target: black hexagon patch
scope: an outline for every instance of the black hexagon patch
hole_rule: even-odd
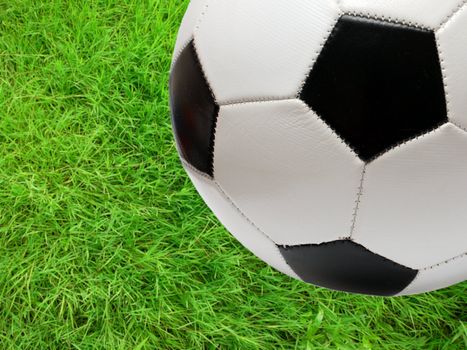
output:
[[[304,281],[328,288],[342,291],[383,296],[392,296],[397,294],[407,287],[415,278],[418,271],[401,265],[371,252],[364,247],[349,240],[340,240],[318,245],[280,246],[279,249],[289,265]]]
[[[435,36],[432,31],[411,26],[367,18],[345,15],[337,23],[316,62],[305,84],[300,96],[358,155],[363,161],[371,161],[391,147],[432,130],[447,122],[447,108],[441,68]]]

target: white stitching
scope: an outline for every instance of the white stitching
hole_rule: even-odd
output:
[[[449,264],[451,262],[456,260],[461,259],[467,256],[467,252],[466,252],[459,255],[441,262],[425,268],[421,269],[419,269],[419,271],[423,271],[432,270],[443,265]]]
[[[466,252],[462,254],[444,261],[434,265],[424,268],[418,269],[418,273],[408,286],[402,290],[399,294],[398,292],[397,296],[404,296],[408,291],[410,295],[411,293],[411,289],[420,278],[422,276],[421,272],[422,272],[430,270],[434,270],[434,269],[442,266],[448,264],[453,261],[464,258],[466,255],[467,257],[467,252]]]
[[[302,100],[300,99],[296,99],[296,101],[300,102],[307,110],[308,112],[312,112],[314,116],[316,116],[318,121],[322,123],[340,142],[348,148],[355,157],[359,160],[361,160],[361,159],[357,154],[353,147],[344,140],[331,126],[327,123],[309,106]]]
[[[174,54],[171,67],[173,67],[181,54],[185,48],[189,45],[192,40],[194,41],[194,32],[198,29],[207,10],[209,6],[209,0],[206,0],[206,3],[203,10],[198,16],[198,18],[195,25],[192,29],[193,33],[184,45],[181,46],[181,47],[176,54]]]
[[[448,80],[447,69],[445,63],[444,54],[441,47],[440,43],[441,41],[438,33],[435,33],[439,59],[443,79],[443,83],[445,95],[447,112],[448,118],[450,123],[465,132],[467,132],[466,128],[458,124],[452,120],[453,116],[451,114],[451,102],[449,92]],[[463,5],[467,4],[467,1],[466,3]]]
[[[296,96],[294,94],[293,96],[285,97],[262,97],[249,99],[229,100],[219,103],[219,106],[225,106],[238,105],[254,103],[259,103],[272,102],[281,101],[296,100]]]
[[[212,85],[209,80],[203,68],[203,64],[201,63],[199,53],[198,55],[198,50],[196,46],[195,40],[193,38],[193,46],[195,53],[195,59],[204,78],[208,87],[211,96],[216,106],[216,114],[213,121],[212,134],[212,138],[210,141],[209,150],[209,154],[211,162],[210,166],[210,170],[213,175],[214,172],[214,160],[215,140],[218,121],[219,117],[220,109],[219,105],[217,102],[216,97],[212,88]]]
[[[171,65],[170,70],[171,72],[175,65],[182,53],[189,45],[193,39],[193,34],[189,39],[179,50],[176,54],[174,54]]]
[[[193,47],[195,51],[196,60],[199,66],[203,76],[208,86],[208,88],[213,99],[217,106],[218,105],[219,106],[215,95],[213,90],[212,89],[212,85],[206,74],[204,69],[204,65],[202,64],[200,56],[198,52],[197,43],[196,45],[196,40],[193,39]]]
[[[240,213],[242,217],[256,229],[272,242],[275,244],[273,239],[269,236],[262,230],[251,220],[247,217],[226,193],[217,181],[209,176],[209,175],[203,173],[191,165],[185,160],[181,157],[181,161],[183,165],[187,167],[192,171],[208,180],[212,181],[214,183],[225,199],[227,199],[230,204],[236,209],[236,211]]]
[[[404,146],[408,144],[416,141],[426,137],[434,133],[439,130],[444,126],[450,123],[446,121],[447,122],[444,122],[440,125],[431,130],[422,132],[422,133],[417,136],[413,137],[410,138],[400,143],[391,146],[387,148],[369,160],[366,164],[368,165],[372,163],[380,158],[386,154]]]
[[[302,102],[309,110],[313,112],[324,125],[344,144],[358,157],[353,148],[349,145],[325,122],[306,104],[299,97],[301,94],[305,84],[309,77],[316,61],[340,18],[344,15],[356,16],[371,19],[386,21],[396,24],[411,26],[426,30],[431,30],[433,29],[413,22],[409,22],[402,20],[396,20],[390,17],[378,16],[357,12],[344,12],[339,14],[333,24],[327,32],[323,40],[315,54],[311,63],[308,67],[309,72],[301,83],[298,94],[296,95],[297,101]],[[242,212],[225,192],[217,181],[208,175],[200,171],[194,167],[181,157],[181,163],[192,171],[206,179],[213,181],[223,196],[249,224],[273,243],[276,247],[281,258],[291,270],[294,273],[281,253],[274,241]],[[208,2],[201,13],[194,29],[194,33],[174,56],[172,63],[173,66],[185,48],[193,41],[193,45],[196,53],[198,52],[194,38],[194,34],[198,30],[204,16],[209,6]],[[254,100],[247,100],[227,101],[218,105],[223,106],[242,104],[293,100],[296,98],[283,98],[265,97]],[[363,184],[366,171],[366,164],[363,169],[352,222],[350,237],[351,238],[355,229],[357,214],[359,207],[360,199],[363,194]],[[425,132],[419,136],[393,146],[382,152],[367,164],[388,152],[433,133],[446,124],[443,124],[429,132]],[[446,75],[446,70],[444,64],[443,53],[437,39],[437,45],[440,58],[440,63],[443,75],[448,114],[449,116],[449,95],[447,90]],[[450,20],[453,17],[467,5],[467,0],[465,0],[442,22],[436,31],[441,30]],[[431,266],[418,270],[424,271],[436,268],[466,256],[467,252],[460,255]],[[200,58],[198,57],[199,62],[213,98],[216,99],[211,87],[211,83],[205,74]],[[462,130],[467,131],[466,129],[452,122],[450,123]],[[419,277],[418,273],[412,283]],[[437,32],[436,36],[438,40]]]
[[[270,103],[286,101],[296,102],[300,104],[305,110],[305,114],[311,112],[315,116],[317,121],[321,123],[332,135],[349,150],[359,161],[360,159],[351,146],[346,143],[340,136],[309,107],[304,101],[300,99],[293,98],[291,99],[280,100],[274,101],[256,101],[242,102],[238,104],[247,104]],[[357,212],[359,208],[360,199],[363,193],[363,184],[364,178],[366,171],[366,165],[364,162],[362,173],[355,203],[356,203],[352,216],[352,223],[349,236],[341,237],[338,239],[348,240],[352,240],[352,234],[353,234],[356,222],[356,218]],[[214,159],[213,164],[215,163],[215,153],[213,159]],[[215,134],[217,134],[217,130],[216,128]],[[214,175],[215,178],[215,172]]]
[[[262,230],[251,220],[247,217],[226,193],[220,185],[219,183],[209,176],[201,172],[197,169],[192,166],[188,163],[181,157],[181,162],[191,170],[197,174],[210,181],[215,184],[219,192],[227,201],[250,225],[267,239],[271,241],[277,250],[277,252],[282,260],[284,261],[287,267],[289,267],[289,273],[296,278],[301,280],[301,278],[296,274],[292,268],[288,263],[281,253],[277,245],[271,237],[269,236]]]
[[[215,95],[212,87],[213,85],[209,79],[209,78],[206,73],[204,67],[205,66],[202,61],[202,57],[199,53],[196,37],[197,34],[203,19],[209,7],[209,1],[206,2],[205,8],[200,17],[200,19],[194,29],[193,38],[193,46],[195,50],[197,60],[201,68],[201,70],[206,81],[211,94],[216,104],[219,106],[219,104]]]
[[[446,110],[448,118],[450,118],[451,112],[450,106],[451,104],[449,93],[448,82],[446,66],[445,65],[444,54],[440,45],[440,41],[439,38],[438,33],[435,33],[436,43],[441,71],[443,80],[444,92],[446,103]]]
[[[404,26],[408,26],[417,28],[421,30],[432,31],[435,29],[412,21],[407,21],[403,19],[398,19],[388,16],[372,14],[363,12],[355,11],[345,11],[343,15],[348,15],[350,16],[371,19],[378,21],[383,21],[398,25]]]
[[[180,159],[182,164],[186,167],[190,169],[192,171],[205,178],[209,180],[213,180],[213,178],[207,174],[204,173],[199,170],[193,166],[184,159],[183,159],[181,155],[180,154]]]
[[[277,245],[274,240],[263,231],[242,212],[235,204],[232,200],[225,192],[217,181],[195,168],[188,163],[182,158],[181,159],[182,164],[188,168],[204,178],[213,182],[219,190],[222,195],[250,225],[263,235],[268,239],[277,247]],[[441,262],[424,268],[418,269],[418,274],[411,283],[411,285],[417,280],[420,275],[420,272],[434,269],[450,263],[456,260],[462,259],[467,256],[467,252]],[[294,272],[290,266],[280,252],[279,248],[277,248],[281,257],[290,269]],[[306,245],[313,245],[311,244],[303,244]],[[295,246],[300,246],[298,245],[292,245]],[[386,258],[390,261],[395,262]],[[287,246],[286,244],[282,246]]]
[[[277,252],[282,260],[289,268],[289,273],[292,273],[294,277],[301,280],[301,278],[297,275],[293,269],[288,263],[280,251],[279,247],[277,245],[272,238],[268,235],[262,230],[251,220],[247,217],[233,201],[226,193],[217,181],[213,180],[214,184],[215,184],[219,191],[223,196],[240,215],[254,228],[266,238],[272,242],[275,247],[277,251]]]
[[[240,102],[224,105],[226,104],[221,104],[221,107],[226,107],[238,105],[251,104],[271,103],[284,102],[290,101],[291,102],[297,102],[303,106],[306,114],[311,112],[322,125],[331,132],[331,134],[337,138],[339,142],[346,146],[357,159],[360,160],[359,156],[356,153],[352,146],[348,144],[341,138],[339,134],[336,133],[334,129],[333,129],[309,106],[302,100],[298,98],[294,97],[292,98],[288,98],[273,100],[256,100]]]
[[[453,10],[440,24],[435,30],[437,32],[444,28],[445,27],[455,15],[463,9],[463,7],[467,5],[467,0],[463,0],[457,7],[453,9]]]
[[[462,131],[467,132],[467,128],[464,127],[451,120],[450,119],[449,124],[451,124],[455,127],[461,130]]]
[[[335,29],[338,22],[343,16],[347,15],[377,20],[382,20],[390,22],[393,24],[405,26],[409,25],[417,27],[420,29],[432,31],[432,29],[419,25],[402,21],[396,21],[388,18],[366,15],[364,13],[350,12],[343,12],[336,20],[325,41],[320,47],[320,52],[318,55],[309,67],[310,71],[303,82],[298,94],[296,97],[299,101],[304,102],[300,97],[301,94],[306,83],[310,76],[319,54],[321,54]],[[418,139],[435,130],[445,124],[444,120],[443,123],[439,125],[432,130],[426,130],[416,137],[411,137],[397,144],[391,146],[380,152],[365,163],[369,164],[386,153],[396,148],[400,147],[413,140]],[[361,159],[354,148],[348,143],[327,123],[308,105],[306,106],[331,130],[333,134],[339,138],[339,140],[349,148],[358,159]]]
[[[297,93],[295,98],[300,98],[301,93],[302,93],[306,83],[311,75],[313,70],[314,66],[322,52],[337,24],[343,14],[339,11],[335,19],[330,27],[326,32],[319,46],[315,52],[313,57],[311,59],[311,63],[307,67],[307,72],[304,78],[301,82]]]
[[[350,232],[349,239],[352,239],[353,236],[355,231],[357,219],[358,212],[360,207],[361,199],[361,198],[363,194],[363,186],[365,178],[367,165],[365,164],[363,167],[360,182],[359,189],[358,187],[357,197],[355,201],[355,207],[353,213],[351,227]]]
[[[215,179],[214,182],[218,188],[219,190],[223,195],[242,217],[249,222],[252,226],[266,237],[273,242],[275,241],[256,225],[252,220],[248,218],[226,193],[220,185]]]

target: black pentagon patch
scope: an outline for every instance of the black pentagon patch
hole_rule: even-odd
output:
[[[364,247],[349,240],[340,240],[318,245],[286,246],[279,246],[280,251],[291,268],[306,282],[332,289],[355,293],[383,296],[392,296],[397,294],[407,287],[415,278],[418,271],[398,264],[379,255],[372,253]]]
[[[175,63],[172,70],[170,80],[170,97],[172,116],[172,123],[178,147],[182,157],[195,168],[204,173],[213,176],[213,145],[214,131],[219,109],[204,74],[192,41],[182,52]]]
[[[436,43],[435,34],[429,30],[384,21],[345,15],[337,23],[316,62],[304,86],[300,96],[338,135],[352,147],[362,160],[371,161],[395,145],[430,131],[447,122],[447,108],[441,68]]]

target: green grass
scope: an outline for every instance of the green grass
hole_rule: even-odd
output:
[[[0,0],[0,349],[411,349],[464,349],[467,345],[467,284],[416,297],[388,299],[357,296],[328,291],[298,282],[275,272],[248,252],[227,233],[199,198],[180,165],[172,138],[167,98],[167,78],[175,35],[187,1],[154,0],[102,1],[64,1]]]

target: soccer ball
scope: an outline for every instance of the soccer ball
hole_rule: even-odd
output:
[[[173,128],[182,162],[199,193],[224,225],[240,242],[268,264],[293,277],[324,287],[348,292],[386,296],[414,294],[446,287],[467,279],[467,4],[462,0],[192,0],[180,29],[171,70],[170,89]]]

